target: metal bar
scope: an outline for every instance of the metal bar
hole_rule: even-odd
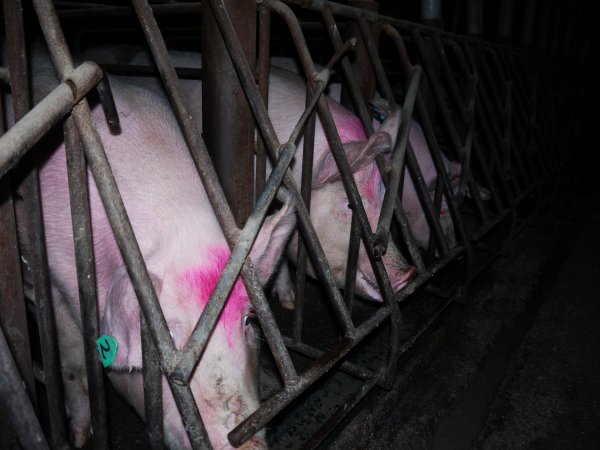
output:
[[[257,74],[259,92],[264,105],[268,105],[269,72],[270,62],[270,44],[269,40],[271,23],[271,15],[269,9],[259,4],[258,11],[259,22],[258,37]],[[255,173],[255,198],[263,190],[266,178],[267,155],[266,150],[266,146],[261,135],[257,133],[255,147],[255,162],[256,166]]]
[[[229,245],[233,246],[238,238],[239,232],[232,214],[229,208],[208,154],[200,135],[186,110],[181,93],[179,89],[178,80],[159,29],[146,3],[139,2],[138,17],[146,34],[156,63],[158,67],[187,144],[190,149],[192,158],[204,185],[213,209]],[[282,376],[292,379],[295,377],[295,370],[284,344],[283,339],[275,321],[251,261],[247,260],[242,268],[241,274],[256,314],[260,322],[270,349],[274,355],[277,366]],[[258,123],[262,123],[262,119],[257,119]]]
[[[294,315],[293,333],[294,341],[300,342],[302,338],[302,331],[304,312],[308,258],[308,252],[303,240],[301,237],[298,241],[298,250],[296,264],[295,308]],[[316,115],[313,111],[305,127],[304,133],[302,163],[301,188],[301,195],[308,212],[310,212],[311,202],[313,167],[314,145],[316,121]],[[309,103],[310,95],[307,89],[307,104]]]
[[[355,292],[355,287],[358,265],[360,247],[361,229],[356,214],[352,214],[351,228],[349,240],[349,247],[346,266],[346,273],[344,289],[344,298],[346,306],[350,314],[352,313],[352,309]]]
[[[89,398],[92,417],[92,425],[94,432],[93,447],[98,450],[109,448],[109,441],[102,361],[97,357],[96,342],[99,336],[96,282],[89,199],[87,174],[84,155],[73,119],[70,117],[65,121],[64,132],[73,235],[80,306],[80,314],[85,355],[85,365],[87,374]]]
[[[170,373],[171,378],[176,381],[187,384],[197,363],[200,356],[206,347],[211,332],[215,325],[244,262],[250,251],[269,207],[273,200],[294,156],[296,148],[294,143],[316,105],[316,101],[321,95],[327,83],[321,81],[309,105],[300,118],[290,138],[289,142],[283,145],[277,164],[267,180],[265,189],[258,198],[256,204],[241,233],[229,259],[206,306],[202,312],[199,320],[193,332],[180,355],[177,364]]]
[[[15,356],[15,363],[24,382],[34,410],[36,409],[37,399],[34,381],[29,333],[27,325],[25,303],[17,234],[14,205],[12,195],[13,187],[10,176],[4,176],[0,181],[0,261],[4,261],[4,267],[0,274],[0,326],[5,330],[8,344]],[[24,48],[24,36],[23,21],[20,0],[3,2],[3,7],[7,40],[7,48],[18,54],[18,57],[13,57],[13,68],[16,79],[13,91],[14,111],[8,113],[14,113],[14,121],[19,118],[29,110],[29,98],[26,80],[28,80],[25,55],[21,52],[16,52],[14,48]],[[4,132],[5,114],[0,104],[0,137]],[[10,83],[9,70],[4,68],[6,78],[2,80]]]
[[[360,33],[359,24],[355,21],[351,21],[346,25],[345,35],[346,39],[353,39],[358,41],[354,49],[354,57],[351,63],[352,68],[358,83],[360,96],[366,101],[372,98],[375,91],[375,84],[376,82],[372,67],[369,63],[369,58],[364,40],[360,38]],[[378,8],[378,2],[370,0],[351,0],[347,3],[352,7],[377,13]],[[370,30],[377,47],[379,40],[379,26],[372,24]],[[342,97],[340,103],[348,108],[349,104],[346,98],[348,95],[348,90],[342,90]]]
[[[340,141],[332,115],[325,98],[321,97],[317,106],[320,120],[329,143],[334,159],[339,170],[349,200],[353,210],[358,216],[362,231],[363,241],[367,254],[372,265],[385,302],[390,302],[393,294],[390,282],[381,259],[376,256],[371,238],[372,232],[350,168]],[[303,41],[302,33],[295,17],[288,7],[280,3],[276,3],[271,0],[265,0],[274,10],[283,17],[292,34]],[[313,71],[311,56],[297,47],[302,64],[306,73]],[[344,312],[343,326],[349,326],[348,330],[352,330],[353,326],[343,303],[339,304],[336,297],[334,306],[338,309],[337,313]],[[314,88],[315,80],[309,79],[309,87]]]
[[[175,349],[159,303],[130,223],[97,131],[92,122],[90,110],[86,100],[82,100],[73,109],[73,116],[83,144],[86,158],[93,175],[127,268],[135,291],[146,320],[150,325],[150,331],[161,360],[166,364],[172,361]],[[33,0],[34,7],[56,68],[63,80],[73,71],[72,61],[52,3],[48,0]]]
[[[275,159],[278,140],[265,108],[260,99],[250,69],[242,55],[239,42],[235,37],[235,33],[225,11],[218,0],[209,0],[214,12],[239,75],[257,120],[257,124],[263,136],[267,140],[269,153]],[[352,336],[353,326],[329,268],[326,264],[326,258],[310,220],[309,214],[302,202],[299,194],[290,175],[288,173],[285,178],[285,185],[289,192],[296,207],[300,230],[306,239],[306,243],[313,259],[321,262],[316,268],[328,294],[340,325],[343,329],[344,336]],[[301,31],[295,18],[288,8],[280,3],[267,0],[263,4],[284,17],[297,46],[296,47],[306,72],[311,80],[315,72]],[[313,80],[312,90],[317,80]]]
[[[142,314],[140,312],[140,319],[142,343],[142,362],[144,393],[145,428],[148,438],[149,445],[152,450],[162,450],[164,446],[163,414],[162,393],[162,374],[159,360],[150,336],[146,322]]]
[[[24,116],[0,138],[0,178],[13,167],[24,154],[70,110],[101,78],[101,72],[96,64],[89,62],[85,62],[71,73],[69,77]]]
[[[300,342],[296,342],[292,339],[284,338],[287,346],[293,351],[309,358],[316,360],[322,358],[326,353],[326,352],[305,343]],[[344,361],[339,364],[339,370],[356,378],[365,380],[374,376],[374,372],[361,366],[348,361]]]
[[[207,344],[211,332],[214,327],[223,308],[244,261],[248,255],[257,235],[267,210],[270,205],[294,155],[296,149],[295,145],[289,142],[283,146],[280,158],[277,165],[268,178],[265,189],[258,198],[255,207],[250,215],[227,264],[221,274],[213,292],[181,354],[177,364],[170,373],[171,378],[181,383],[187,384],[197,363]]]
[[[228,434],[228,438],[231,444],[235,447],[239,446],[253,435],[293,400],[297,397],[309,387],[319,378],[329,371],[342,357],[346,355],[353,345],[353,341],[348,339],[342,339],[337,345],[318,361],[314,363],[299,377],[295,383],[288,385],[261,404],[261,406]]]
[[[238,227],[242,227],[251,213],[254,199],[254,156],[253,151],[255,130],[253,116],[226,48],[208,3],[204,3],[202,14],[202,51],[203,69],[202,92],[202,132],[205,143]],[[252,1],[223,0],[223,4],[234,27],[241,44],[244,56],[253,69],[256,64],[256,3]],[[236,171],[231,170],[231,161],[235,161]]]
[[[120,126],[119,119],[113,97],[108,78],[104,75],[96,87],[102,105],[109,129],[112,134],[118,134],[120,131]]]
[[[182,386],[169,378],[167,378],[172,393],[184,427],[191,444],[193,450],[205,449],[210,450],[212,447],[196,403],[189,386]]]
[[[10,348],[15,356],[15,362],[27,389],[27,393],[31,400],[32,404],[35,408],[37,401],[33,374],[29,335],[26,318],[25,300],[23,290],[23,282],[22,278],[13,200],[10,176],[6,176],[0,180],[0,261],[3,261],[3,267],[0,273],[0,327],[6,331],[6,337]]]
[[[103,17],[112,18],[123,16],[130,16],[135,14],[130,6],[109,6],[99,7],[95,4],[94,7],[64,10],[58,11],[58,17],[62,19],[74,19],[91,18],[95,19]],[[185,3],[155,4],[151,5],[152,11],[154,15],[201,14],[201,2],[187,2]]]
[[[413,71],[409,80],[409,84],[402,108],[402,115],[403,119],[399,128],[397,142],[392,154],[392,158],[388,166],[390,175],[382,205],[375,237],[375,247],[379,246],[381,254],[386,252],[393,212],[400,183],[401,174],[412,121],[412,117],[414,104],[419,87],[421,76],[421,66],[414,66]]]
[[[380,90],[381,90],[383,97],[386,98],[392,106],[395,102],[391,87],[384,70],[383,65],[379,56],[376,43],[372,35],[371,31],[365,19],[362,17],[357,20],[362,38],[371,62],[375,77]]]
[[[2,381],[0,384],[0,397],[3,403],[3,408],[7,413],[6,417],[17,435],[19,441],[23,448],[41,450],[46,450],[50,448],[45,438],[26,390],[18,371],[16,364],[12,356],[6,339],[3,331],[0,327],[0,378]]]
[[[483,0],[468,0],[467,9],[467,30],[468,34],[478,36],[483,35],[483,12],[484,4]]]
[[[30,252],[28,263],[31,271],[38,323],[46,392],[51,439],[53,445],[58,448],[66,448],[67,442],[66,420],[63,404],[62,384],[55,325],[53,315],[44,236],[38,176],[34,160],[30,158],[29,162],[31,169],[21,185],[21,192],[24,204],[24,210],[28,212],[24,224],[27,246]],[[25,43],[21,1],[4,3],[7,24],[6,44],[9,70],[11,77],[12,96],[15,120],[23,120],[29,107],[28,73],[25,56]],[[0,141],[8,142],[7,136],[13,128]],[[4,172],[0,169],[0,178]],[[0,149],[0,153],[4,156],[4,152]],[[5,167],[2,161],[0,167]]]

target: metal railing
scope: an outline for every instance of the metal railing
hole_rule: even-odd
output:
[[[137,295],[143,318],[144,380],[147,428],[153,449],[162,446],[161,377],[166,376],[193,448],[211,447],[188,383],[238,275],[242,279],[284,385],[228,435],[234,447],[246,441],[324,374],[337,367],[363,380],[361,388],[326,422],[309,443],[316,447],[375,385],[390,386],[399,359],[453,300],[444,301],[435,315],[406,340],[400,339],[401,303],[451,263],[461,264],[463,276],[455,283],[463,287],[502,249],[502,242],[482,243],[490,231],[509,222],[507,240],[547,201],[542,186],[553,181],[564,159],[559,143],[539,132],[555,123],[548,106],[539,101],[539,79],[528,52],[444,33],[440,30],[325,1],[287,0],[290,5],[319,11],[333,49],[327,68],[317,73],[300,23],[290,6],[275,0],[257,1],[259,18],[257,71],[247,62],[222,0],[208,0],[259,129],[257,166],[265,168],[269,157],[273,168],[266,181],[258,180],[259,194],[244,228],[238,228],[198,129],[190,119],[168,51],[148,1],[131,0],[208,197],[232,252],[207,305],[184,349],[176,350],[100,140],[93,124],[85,95],[100,81],[101,70],[87,62],[75,68],[52,3],[48,0],[32,1],[61,82],[56,89],[29,113],[23,28],[19,0],[4,1],[9,73],[16,123],[0,140],[0,171],[3,195],[11,189],[9,168],[34,161],[26,152],[65,114],[65,132],[80,299],[95,447],[109,448],[102,368],[94,353],[98,332],[96,297],[93,260],[85,161],[93,175]],[[342,39],[339,24],[356,23],[380,95],[394,110],[401,101],[403,118],[396,145],[389,161],[379,156],[376,163],[387,188],[376,230],[372,229],[323,91],[327,85],[331,66],[339,67],[353,107],[368,137],[374,132],[372,116],[347,55],[357,41]],[[247,255],[271,204],[282,185],[296,206],[300,238],[298,243],[296,302],[291,336],[284,336]],[[319,117],[345,188],[353,214],[344,294],[337,286],[317,234],[309,217],[315,118]],[[31,215],[23,226],[32,256],[30,267],[40,332],[52,447],[67,447],[66,430],[40,205],[37,172],[32,169],[19,190]],[[264,100],[268,87],[270,26],[272,14],[284,22],[307,80],[307,106],[290,137],[282,144],[273,127]],[[309,263],[315,267],[337,320],[339,338],[324,351],[303,341],[305,281]],[[383,304],[358,324],[352,315],[359,249],[363,245],[383,297]],[[382,257],[392,240],[392,223],[400,228],[401,241],[418,273],[400,292],[394,294]],[[390,326],[386,361],[380,367],[363,367],[346,359],[349,352],[388,319]],[[410,173],[431,233],[427,251],[418,248],[401,201],[405,173]],[[436,173],[434,195],[430,195],[409,138],[413,108],[425,136]],[[15,298],[15,315],[24,319],[20,274],[16,271],[3,282],[1,302]],[[304,136],[302,184],[298,189],[288,171],[301,132]],[[439,222],[443,199],[447,205],[458,244],[452,248]],[[402,74],[404,98],[395,96],[387,75],[390,59]],[[458,190],[452,185],[443,156],[458,160],[463,166]],[[17,248],[14,219],[9,216],[1,238]],[[299,374],[290,350],[312,358],[313,362]],[[390,42],[394,53],[382,59],[373,33]],[[425,83],[432,93],[433,102],[428,103],[422,92]],[[479,187],[489,190],[490,200],[481,199]],[[478,251],[486,253],[485,264],[475,260]],[[2,346],[2,365],[12,366]],[[11,254],[13,268],[19,268],[18,256]],[[26,354],[20,370],[30,371]],[[462,203],[467,192],[471,200],[468,209]],[[197,11],[198,4],[177,5]],[[32,383],[27,383],[33,405]],[[12,213],[12,203],[2,204]],[[24,428],[15,427],[21,437]]]

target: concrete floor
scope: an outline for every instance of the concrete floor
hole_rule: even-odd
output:
[[[438,331],[446,338],[431,351],[432,357],[425,366],[400,372],[398,385],[390,391],[378,391],[365,400],[345,429],[323,447],[339,449],[363,448],[384,449],[600,449],[600,239],[600,196],[592,195],[547,214],[511,246],[510,254],[497,262],[477,280],[473,289],[480,291],[470,306],[455,314],[461,318],[454,324],[441,325]]]

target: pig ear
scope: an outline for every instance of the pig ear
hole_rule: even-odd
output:
[[[390,135],[387,132],[377,131],[370,137],[368,141],[354,141],[343,144],[344,149],[353,174],[361,168],[373,162],[377,155],[390,152],[392,148]],[[336,164],[332,153],[328,152],[318,169],[313,175],[313,188],[321,187],[327,183],[335,182],[342,177]]]
[[[402,117],[401,108],[397,107],[392,113],[388,115],[382,123],[378,131],[387,133],[391,139],[391,147],[392,151],[395,146]]]
[[[291,197],[281,188],[278,195],[279,200],[285,200],[279,211],[269,216],[267,216],[255,241],[249,255],[257,272],[260,281],[263,286],[267,283],[281,259],[288,241],[294,231],[296,222],[295,211]]]
[[[117,341],[117,352],[111,366],[116,369],[133,368],[141,368],[142,364],[140,318],[140,311],[137,298],[124,265],[113,278],[107,297],[104,313],[100,325],[100,334],[110,336]],[[151,279],[159,296],[162,284],[158,277],[151,274]]]

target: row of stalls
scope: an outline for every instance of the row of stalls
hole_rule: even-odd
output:
[[[144,380],[146,429],[132,432],[145,434],[150,449],[162,447],[161,380],[166,377],[193,449],[211,447],[189,382],[239,274],[246,287],[263,343],[260,358],[260,405],[228,432],[228,441],[237,448],[267,426],[266,443],[275,448],[319,447],[371,390],[393,386],[399,365],[418,357],[418,343],[456,302],[469,302],[469,285],[542,210],[551,208],[572,183],[567,137],[577,129],[579,118],[572,107],[584,87],[570,82],[570,68],[586,59],[584,36],[577,32],[584,15],[558,2],[494,2],[464,1],[442,2],[392,2],[354,1],[349,4],[315,0],[167,2],[96,3],[7,0],[3,2],[4,38],[3,94],[13,98],[3,111],[6,125],[15,123],[0,139],[1,212],[0,335],[0,397],[10,419],[5,425],[23,448],[67,448],[69,442],[56,333],[52,302],[53,266],[48,267],[35,153],[36,144],[52,127],[65,126],[65,140],[71,143],[70,177],[78,289],[95,448],[109,448],[117,431],[109,420],[114,404],[106,404],[107,379],[98,355],[99,321],[92,240],[85,165],[95,181],[143,313]],[[215,214],[232,253],[189,342],[181,349],[176,349],[118,188],[84,99],[100,96],[109,123],[119,123],[103,72],[130,76],[160,76]],[[381,119],[401,107],[402,119],[393,153],[374,159],[386,189],[377,218],[370,217],[338,133],[331,105],[321,94],[339,90],[339,101],[358,118],[368,138],[375,133]],[[336,279],[311,215],[311,190],[315,119],[319,121],[340,174],[350,218],[344,283]],[[293,263],[294,309],[286,309],[261,284],[248,255],[265,217],[278,208],[282,195],[293,202],[299,237]],[[286,60],[306,80],[306,111],[289,137],[276,134],[268,109],[269,71],[275,60]],[[34,110],[31,105],[27,50],[36,38],[46,42],[61,82]],[[149,49],[153,58],[143,65],[120,61],[78,64],[81,56],[94,47],[125,43]],[[396,292],[384,256],[395,245],[415,274]],[[361,258],[369,261],[382,302],[367,301],[354,292]],[[202,131],[195,122],[179,80],[202,79]],[[202,51],[202,67],[173,67],[169,51]],[[299,136],[303,136],[302,182],[298,186],[289,173]],[[409,176],[411,200],[424,218],[417,230],[404,191]],[[410,125],[421,128],[425,147],[416,148]],[[494,44],[483,25],[498,23]],[[299,430],[289,443],[281,436],[290,428]],[[339,373],[344,381],[327,383]],[[20,264],[25,247],[28,265]],[[425,148],[428,167],[419,154]]]

